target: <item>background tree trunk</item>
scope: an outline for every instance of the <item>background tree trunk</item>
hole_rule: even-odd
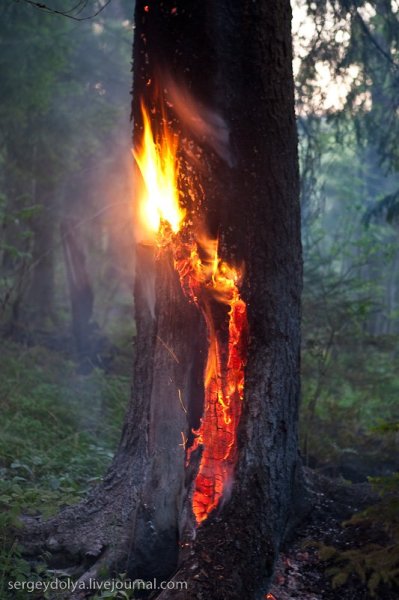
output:
[[[69,291],[71,307],[72,321],[71,327],[75,342],[79,361],[90,358],[91,349],[90,344],[91,340],[90,329],[91,321],[93,310],[94,296],[92,287],[86,266],[86,256],[79,230],[77,226],[79,222],[75,219],[70,217],[63,220],[60,227],[61,236],[64,254],[65,266]]]
[[[41,177],[36,184],[36,202],[40,203],[41,210],[32,223],[33,238],[32,259],[33,265],[26,309],[33,326],[39,329],[48,329],[50,321],[55,322],[54,307],[54,249],[56,216],[50,211],[56,192],[53,182],[45,180]]]
[[[151,86],[163,72],[186,86],[197,100],[219,111],[230,128],[231,153],[228,166],[208,148],[204,154],[210,172],[202,182],[205,191],[204,216],[211,231],[220,233],[224,257],[246,263],[242,294],[248,306],[249,340],[244,407],[239,429],[239,457],[230,495],[196,530],[191,515],[192,480],[196,471],[195,461],[187,470],[182,433],[187,437],[202,411],[206,325],[199,311],[185,298],[168,250],[156,262],[149,247],[139,247],[135,295],[137,334],[133,389],[119,448],[102,487],[77,510],[74,506],[39,528],[39,535],[54,552],[86,555],[89,569],[83,577],[91,576],[105,562],[138,577],[168,577],[177,569],[175,580],[188,580],[188,590],[163,591],[159,598],[253,599],[265,586],[283,536],[301,505],[301,482],[297,444],[297,425],[299,393],[300,301],[302,267],[294,97],[291,64],[290,4],[288,0],[197,2],[186,0],[150,4],[137,0],[134,52],[134,92],[133,97],[134,141],[141,139],[140,99],[151,104]],[[155,286],[154,317],[148,301],[148,287]]]

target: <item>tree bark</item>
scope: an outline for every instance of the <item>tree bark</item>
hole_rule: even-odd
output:
[[[151,104],[151,86],[165,74],[184,85],[198,101],[217,110],[224,117],[230,131],[230,153],[225,162],[205,143],[206,172],[201,181],[204,191],[203,216],[211,233],[219,232],[223,257],[246,265],[241,294],[247,305],[249,332],[244,401],[238,436],[238,459],[229,494],[199,527],[195,527],[190,505],[200,452],[187,467],[183,439],[189,437],[192,428],[199,425],[204,393],[202,380],[207,334],[204,317],[184,294],[169,250],[164,250],[156,261],[148,247],[138,247],[135,299],[137,333],[132,394],[118,450],[103,484],[77,511],[73,506],[45,525],[31,524],[42,541],[56,553],[87,555],[87,566],[106,563],[137,577],[171,577],[188,581],[188,590],[164,590],[158,598],[251,599],[266,590],[278,549],[289,527],[304,505],[297,441],[297,425],[299,394],[300,300],[302,271],[298,190],[297,144],[291,59],[290,6],[289,0],[259,1],[241,0],[197,3],[192,0],[146,4],[143,0],[137,0],[134,52],[134,84],[133,97],[134,143],[142,137],[141,100]],[[152,307],[147,299],[152,286],[155,301]]]

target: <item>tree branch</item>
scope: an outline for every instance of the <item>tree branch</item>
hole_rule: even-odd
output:
[[[359,12],[357,7],[355,7],[354,16],[358,21],[364,33],[369,39],[375,47],[387,60],[395,69],[399,69],[399,64],[395,62],[391,55],[380,45],[378,41],[372,33],[363,18]]]
[[[32,0],[13,0],[16,1],[21,1],[43,11],[47,12],[47,13],[60,15],[76,21],[83,21],[95,18],[97,16],[110,4],[111,0],[106,0],[104,4],[99,7],[96,12],[91,15],[83,17],[79,17],[72,14],[71,13],[77,9],[79,15],[87,5],[87,0],[84,0],[82,5],[81,0],[69,11],[61,11],[52,8],[43,3]]]

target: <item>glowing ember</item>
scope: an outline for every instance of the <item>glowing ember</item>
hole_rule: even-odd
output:
[[[199,430],[193,432],[196,436],[194,443],[188,451],[188,456],[201,445],[203,449],[194,489],[192,507],[198,524],[203,521],[218,504],[231,480],[237,456],[237,429],[241,414],[244,386],[244,371],[246,359],[246,338],[247,330],[246,305],[239,295],[238,286],[240,272],[220,259],[217,250],[217,241],[202,238],[201,242],[186,248],[186,257],[181,248],[175,263],[184,291],[197,305],[203,313],[207,327],[209,345],[204,377],[204,411]],[[225,305],[225,309],[220,317],[220,304]]]
[[[187,452],[187,461],[198,447],[203,447],[193,493],[192,510],[199,525],[217,506],[230,485],[237,458],[237,428],[241,416],[244,391],[244,372],[246,361],[247,320],[246,303],[240,298],[239,287],[242,271],[219,258],[218,241],[199,231],[191,231],[191,242],[183,241],[179,233],[184,225],[191,226],[185,222],[186,213],[179,204],[177,147],[179,141],[167,128],[167,121],[163,118],[158,136],[153,131],[149,114],[142,105],[143,125],[144,129],[142,143],[139,149],[133,152],[142,176],[142,185],[138,194],[140,223],[147,237],[151,231],[160,247],[169,242],[173,250],[174,264],[179,276],[183,292],[201,310],[206,323],[208,338],[208,351],[204,374],[204,409],[199,429],[193,432],[195,436],[194,442]]]

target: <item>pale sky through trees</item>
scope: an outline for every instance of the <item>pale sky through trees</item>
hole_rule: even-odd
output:
[[[339,74],[335,73],[333,65],[325,61],[318,61],[315,67],[317,75],[314,81],[314,93],[312,98],[308,98],[306,107],[301,106],[298,111],[305,114],[330,112],[343,109],[346,98],[352,84],[360,74],[360,69],[358,65],[351,65]],[[298,76],[302,59],[306,57],[311,40],[317,35],[316,23],[312,17],[307,14],[307,8],[305,0],[293,0],[292,4],[293,16],[292,24],[294,53],[293,68],[295,77]],[[342,20],[339,27],[335,33],[335,41],[341,45],[344,53],[350,37],[349,26],[349,21]],[[332,34],[331,29],[328,25],[329,21],[333,27],[333,18],[330,10],[326,13],[324,29],[317,34],[323,37],[329,38]],[[376,13],[370,4],[358,10],[365,21],[369,20]],[[398,2],[392,2],[393,6],[398,5]],[[362,97],[363,101],[368,99]],[[367,108],[370,100],[366,104]]]

